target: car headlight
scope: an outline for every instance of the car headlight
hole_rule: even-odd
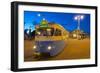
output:
[[[53,48],[50,46],[48,46],[48,50],[51,50]]]

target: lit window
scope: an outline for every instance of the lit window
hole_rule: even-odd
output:
[[[73,34],[73,37],[77,37],[77,35],[75,34]]]

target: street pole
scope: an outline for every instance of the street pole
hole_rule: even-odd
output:
[[[76,31],[77,35],[77,40],[79,38],[79,34],[80,28],[80,21],[85,17],[83,15],[79,15],[75,17],[75,21],[76,19],[78,21],[77,28],[77,33]]]
[[[80,17],[78,17],[78,22],[77,33],[77,39],[79,39],[79,35],[80,27]]]
[[[77,29],[80,30],[80,18],[78,18],[78,25]]]

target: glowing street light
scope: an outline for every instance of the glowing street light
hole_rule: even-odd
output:
[[[42,16],[40,15],[42,14],[37,14],[38,17]]]
[[[84,15],[78,15],[73,18],[76,20],[78,20],[78,25],[77,29],[80,30],[80,20],[83,20],[84,19]]]
[[[42,19],[45,20],[45,18]]]
[[[40,13],[36,15],[39,17],[41,17],[39,16],[43,17],[43,15],[41,15]],[[46,20],[44,17],[43,20]]]
[[[84,17],[85,16],[81,15],[81,19],[84,19]]]
[[[80,21],[84,19],[84,16],[82,15],[78,15],[73,18],[78,21],[78,23],[77,30],[80,30]],[[77,37],[78,40],[79,38],[79,34],[78,36],[79,32],[77,31],[77,34],[72,36]]]

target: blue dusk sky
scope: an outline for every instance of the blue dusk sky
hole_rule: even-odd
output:
[[[31,25],[31,29],[34,30],[35,28],[34,29],[35,24],[39,24],[43,19],[44,18],[49,22],[54,22],[61,25],[67,30],[70,32],[71,32],[76,29],[77,29],[77,27],[78,21],[73,18],[76,18],[74,17],[78,15],[82,15],[85,17],[81,20],[80,21],[80,29],[84,31],[86,33],[90,34],[90,14],[85,14],[79,13],[81,14],[77,13],[67,13],[53,12],[43,12],[29,11],[24,11],[24,29],[29,29],[29,28]]]

